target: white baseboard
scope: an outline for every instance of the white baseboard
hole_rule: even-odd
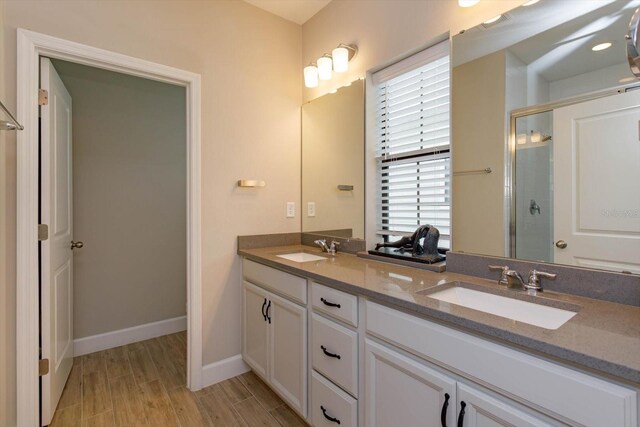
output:
[[[202,388],[206,387],[234,377],[249,371],[250,369],[248,365],[243,360],[240,354],[203,366],[202,371]]]
[[[80,338],[74,340],[74,356],[79,356],[128,344],[149,339],[160,336],[187,330],[187,316],[182,316],[174,318],[150,323],[110,332],[87,337]]]

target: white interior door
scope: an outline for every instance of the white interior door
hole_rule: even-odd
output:
[[[72,131],[71,127],[72,101],[69,94],[49,59],[42,58],[40,64],[41,88],[47,90],[49,95],[48,104],[41,107],[41,159],[40,195],[41,223],[49,225],[49,238],[41,243],[41,325],[42,359],[49,359],[49,374],[42,376],[42,425],[48,425],[51,421],[73,363],[73,259],[71,245],[73,234],[72,223]]]
[[[595,268],[640,273],[640,192],[637,187],[640,180],[640,91],[636,90],[572,105],[554,110],[554,262]]]

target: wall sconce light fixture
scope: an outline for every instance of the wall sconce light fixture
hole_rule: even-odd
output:
[[[330,80],[333,72],[340,73],[348,71],[348,62],[354,58],[357,52],[357,46],[353,45],[347,45],[342,43],[332,50],[332,55],[326,54],[316,60],[317,61],[304,68],[304,74],[305,86],[309,88],[313,88],[318,86],[318,80]]]

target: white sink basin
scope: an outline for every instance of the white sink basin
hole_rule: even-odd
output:
[[[326,260],[326,258],[308,253],[304,252],[295,252],[297,253],[281,254],[275,256],[282,258],[292,261],[302,263],[302,262],[319,261]]]
[[[556,330],[573,317],[576,312],[506,297],[463,287],[455,286],[443,290],[427,294],[428,297],[506,318],[548,329]]]

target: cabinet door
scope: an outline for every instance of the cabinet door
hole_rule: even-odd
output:
[[[367,339],[365,343],[366,370],[365,383],[365,425],[369,427],[390,427],[395,426],[410,427],[414,426],[427,427],[442,427],[441,417],[444,411],[447,426],[454,426],[456,417],[456,381],[422,363],[407,357],[394,350]]]
[[[270,368],[269,381],[272,387],[302,416],[306,418],[307,410],[307,316],[306,308],[274,295],[269,294],[271,305],[268,311],[270,344],[270,352],[269,363]]]
[[[462,384],[458,383],[457,397],[458,401],[457,407],[459,412],[464,405],[463,423],[456,425],[466,427],[548,427],[562,424],[551,424],[543,420],[533,412],[528,413],[512,404],[508,401],[499,400],[475,388]],[[459,423],[460,414],[457,414]]]
[[[243,319],[242,348],[243,358],[247,364],[251,366],[254,371],[265,379],[267,378],[268,336],[268,322],[266,318],[266,310],[268,303],[268,292],[246,281],[243,284]]]

